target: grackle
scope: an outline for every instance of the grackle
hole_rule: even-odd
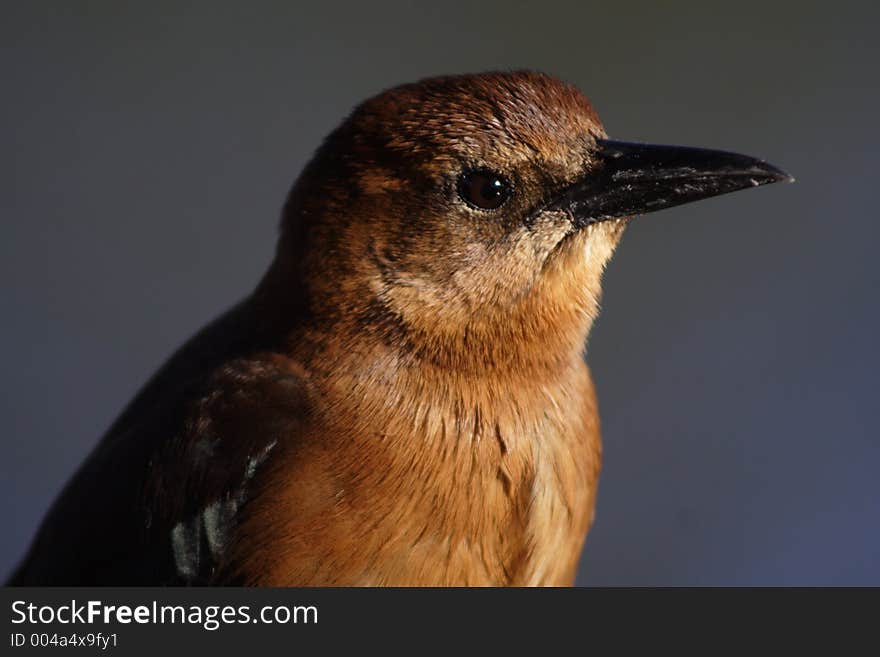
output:
[[[326,139],[293,187],[285,204],[275,259],[251,295],[191,339],[160,369],[118,418],[53,506],[11,584],[18,585],[570,585],[592,517],[600,462],[600,432],[594,388],[584,359],[585,341],[597,313],[602,271],[632,216],[746,188],[792,179],[764,161],[729,152],[609,141],[592,106],[577,89],[541,73],[515,72],[441,77],[397,87],[364,102]]]

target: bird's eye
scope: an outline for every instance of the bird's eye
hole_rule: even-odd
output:
[[[458,186],[459,196],[468,204],[476,208],[484,210],[493,210],[502,206],[511,195],[511,186],[501,175],[485,169],[478,169],[464,172],[459,179]]]

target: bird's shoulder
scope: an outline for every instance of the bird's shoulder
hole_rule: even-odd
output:
[[[268,463],[298,440],[310,416],[314,400],[306,371],[294,361],[281,355],[267,353],[234,360],[223,364],[210,374],[200,394],[188,401],[180,432],[161,446],[148,465],[146,505],[157,516],[149,520],[156,539],[167,544],[172,552],[176,580],[186,583],[207,583],[212,579],[227,550],[232,531],[249,500],[255,480]]]

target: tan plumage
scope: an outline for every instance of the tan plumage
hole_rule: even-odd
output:
[[[578,90],[542,74],[520,72],[432,79],[391,90],[364,103],[330,136],[294,186],[285,208],[276,259],[253,295],[186,344],[134,400],[57,503],[13,583],[240,583],[256,585],[571,585],[593,512],[600,462],[599,424],[594,387],[583,359],[585,341],[598,309],[601,274],[626,224],[593,198],[621,186],[601,151],[622,145],[607,141],[594,110]],[[629,210],[632,199],[653,195],[628,183],[613,207]],[[691,188],[678,186],[664,205],[696,199]],[[500,207],[486,207],[497,200],[490,184],[506,191]],[[82,507],[90,510],[86,521],[71,520]]]

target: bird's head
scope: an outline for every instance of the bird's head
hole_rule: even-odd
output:
[[[787,178],[782,172],[754,158],[714,151],[610,142],[589,101],[574,87],[537,72],[513,72],[435,78],[391,89],[363,103],[323,144],[294,187],[285,208],[278,260],[292,265],[306,288],[312,314],[359,331],[380,331],[384,340],[406,347],[420,358],[460,369],[519,363],[534,357],[553,363],[581,349],[597,310],[602,271],[621,236],[626,221],[634,215]]]

